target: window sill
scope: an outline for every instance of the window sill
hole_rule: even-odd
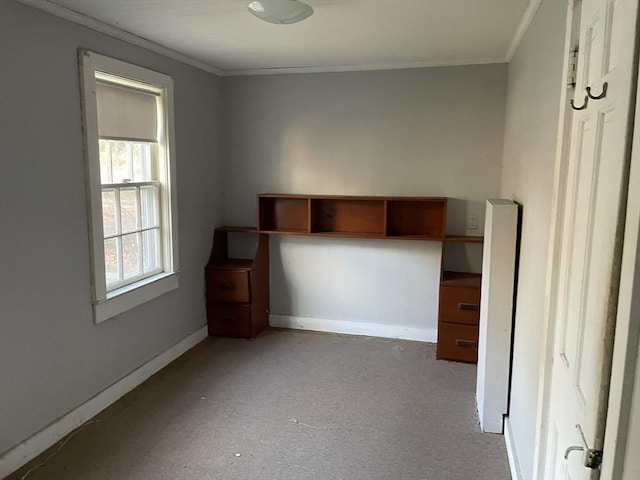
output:
[[[135,283],[108,293],[107,299],[94,303],[93,308],[94,320],[96,324],[100,323],[116,316],[149,301],[177,288],[179,284],[177,271],[176,273],[164,273]]]

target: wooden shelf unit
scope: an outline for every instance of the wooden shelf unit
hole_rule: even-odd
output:
[[[387,197],[273,194],[259,194],[258,199],[258,228],[260,232],[270,234],[300,235],[387,239],[433,240],[444,241],[446,229],[446,213],[447,199],[442,197]]]

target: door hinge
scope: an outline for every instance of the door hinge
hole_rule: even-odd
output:
[[[577,45],[570,48],[569,53],[567,72],[567,88],[574,88],[576,85],[577,68],[578,56],[578,47]]]

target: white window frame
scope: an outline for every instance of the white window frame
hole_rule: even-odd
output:
[[[83,111],[88,212],[92,272],[91,276],[93,313],[95,324],[104,321],[172,290],[178,288],[178,244],[176,182],[174,139],[173,81],[169,76],[139,66],[84,50],[79,50],[81,96]],[[160,184],[160,216],[162,224],[162,245],[163,271],[157,274],[115,290],[107,291],[105,273],[104,240],[98,134],[96,91],[96,71],[132,81],[133,86],[143,83],[149,86],[149,90],[161,94],[163,106],[159,123],[159,146],[158,177]]]

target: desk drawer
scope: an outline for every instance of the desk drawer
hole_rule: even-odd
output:
[[[438,329],[437,359],[445,359],[471,363],[477,363],[478,327],[474,326],[440,323]]]
[[[233,302],[246,303],[250,302],[249,272],[245,270],[217,270],[214,269],[206,271],[206,280],[207,302]]]
[[[244,305],[222,304],[207,304],[208,330],[209,335],[225,337],[240,338],[251,338],[252,334],[251,321],[251,307]]]
[[[480,288],[441,285],[440,290],[439,313],[439,321],[453,323],[478,326],[479,322]]]

